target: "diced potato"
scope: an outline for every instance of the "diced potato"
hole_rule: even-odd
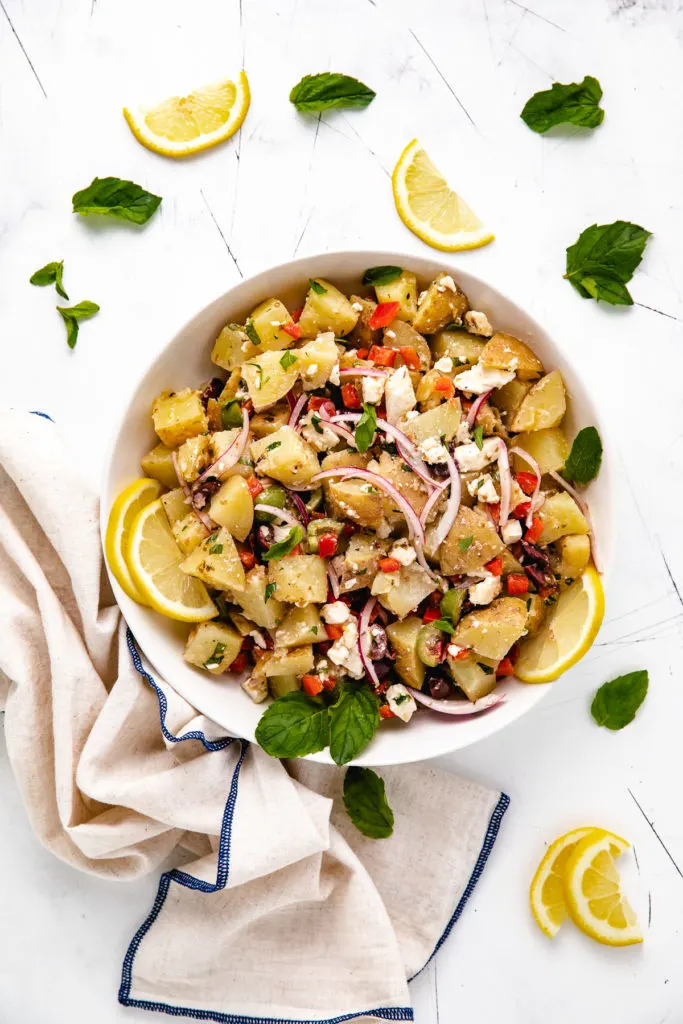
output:
[[[164,391],[153,402],[152,415],[154,429],[162,442],[172,448],[177,447],[189,438],[206,432],[208,428],[208,421],[201,398],[200,391],[186,388],[178,392]]]
[[[541,376],[543,372],[543,365],[529,346],[511,335],[501,332],[496,332],[486,344],[481,354],[479,361],[481,365],[490,368],[513,371],[520,380],[533,380]]]
[[[524,568],[518,560],[512,553],[509,547],[506,546],[504,550],[501,552],[502,566],[504,576],[511,573],[524,573]]]
[[[463,691],[470,701],[475,702],[495,689],[496,683],[496,671],[497,661],[471,655],[466,659],[459,660],[448,658],[447,663],[454,681]]]
[[[589,534],[589,528],[588,523],[574,499],[567,493],[563,491],[549,496],[542,507],[538,514],[545,525],[539,539],[538,544],[548,544],[568,534]]]
[[[453,374],[446,375],[435,369],[431,369],[423,375],[415,391],[416,399],[422,411],[428,411],[436,408],[448,400],[448,392],[437,390],[436,385],[444,376],[448,376],[452,380]]]
[[[362,586],[369,586],[378,570],[378,560],[387,554],[390,542],[387,540],[378,538],[376,534],[372,533],[359,532],[351,536],[344,558],[345,567],[342,576],[342,581],[349,577],[356,577]]]
[[[211,519],[228,530],[234,538],[241,542],[245,541],[251,530],[254,519],[254,503],[244,477],[236,475],[230,477],[222,484],[220,489],[212,498],[210,508],[210,515]]]
[[[181,519],[171,524],[171,528],[177,543],[183,554],[188,555],[205,541],[210,532],[194,512],[189,512]]]
[[[307,295],[304,307],[298,323],[304,338],[315,338],[319,333],[329,331],[340,337],[347,335],[354,327],[360,314],[355,311],[346,296],[329,282],[321,278],[315,278],[314,282],[318,289],[311,287]]]
[[[251,444],[251,454],[259,474],[269,476],[288,486],[302,486],[310,483],[312,477],[320,471],[320,467],[315,450],[301,438],[291,426],[284,426],[272,434]]]
[[[279,299],[271,298],[262,303],[254,309],[250,315],[249,319],[260,340],[259,351],[281,351],[292,345],[294,340],[291,335],[281,329],[282,325],[293,325],[293,320],[287,309]]]
[[[526,628],[527,612],[525,600],[511,597],[501,597],[485,608],[478,608],[464,616],[459,622],[453,635],[453,642],[458,645],[473,649],[478,655],[498,661],[504,657],[512,646],[521,636]]]
[[[248,388],[249,396],[253,403],[256,412],[260,412],[272,405],[284,396],[293,387],[298,375],[297,364],[295,363],[285,371],[280,363],[284,353],[276,351],[264,352],[244,363],[242,370],[242,374]]]
[[[277,675],[268,677],[268,687],[273,698],[276,699],[288,693],[293,692],[302,688],[301,681],[294,675]]]
[[[533,635],[539,631],[544,622],[546,613],[546,606],[544,601],[538,593],[528,594],[526,600],[527,614],[526,629],[528,634]]]
[[[291,675],[299,676],[312,672],[314,665],[314,657],[312,645],[304,645],[299,647],[276,649],[265,654],[260,658],[252,674],[252,678],[260,679],[274,676]]]
[[[395,319],[384,330],[383,342],[385,347],[397,349],[408,347],[414,348],[420,360],[420,369],[424,371],[428,370],[431,364],[431,351],[425,338],[420,334],[406,321],[399,319]],[[399,355],[395,365],[399,366],[403,361]]]
[[[369,325],[369,321],[376,308],[377,302],[351,294],[350,299],[352,306],[359,305],[363,308],[359,313],[358,319],[354,327],[348,336],[348,340],[357,347],[369,349],[372,345],[377,343],[381,336],[381,329],[372,329]]]
[[[231,370],[242,365],[244,361],[258,352],[258,348],[251,343],[243,328],[236,324],[231,324],[224,327],[216,339],[211,357],[213,363],[227,370]]]
[[[249,635],[255,628],[255,624],[248,619],[242,614],[234,610],[230,610],[228,614],[232,622],[239,633],[243,638]]]
[[[339,359],[339,355],[333,333],[329,332],[309,342],[292,354],[297,356],[298,360],[296,366],[300,374],[304,390],[309,390],[322,388],[328,380],[332,369]]]
[[[402,620],[396,621],[388,625],[386,630],[389,641],[396,656],[394,668],[399,677],[407,684],[419,690],[423,686],[426,670],[425,666],[417,655],[417,636],[424,623],[420,618],[412,616]]]
[[[279,600],[302,607],[312,603],[322,604],[326,601],[328,587],[325,560],[318,555],[291,555],[279,560],[270,562],[268,572],[270,582],[275,583]]]
[[[416,274],[408,271],[402,271],[401,275],[390,282],[382,285],[374,285],[378,303],[399,302],[399,308],[396,319],[412,322],[417,313],[418,306],[417,301],[418,290]]]
[[[242,591],[245,585],[245,574],[233,538],[225,528],[221,528],[212,534],[180,564],[180,568],[188,574],[219,590]]]
[[[567,586],[583,574],[590,560],[591,554],[590,538],[585,534],[571,535],[562,536],[556,544],[560,560],[555,572],[562,577],[561,584]]]
[[[440,330],[431,340],[430,346],[435,361],[444,357],[452,358],[456,369],[464,369],[477,363],[486,343],[462,329]]]
[[[173,449],[161,442],[141,459],[141,467],[144,475],[157,480],[170,489],[177,487],[178,481],[172,459]]]
[[[185,518],[191,510],[185,498],[185,494],[181,487],[177,487],[167,493],[161,495],[161,500],[168,519],[171,526],[175,523]]]
[[[231,595],[233,602],[241,607],[246,617],[258,626],[269,630],[277,627],[284,617],[287,610],[286,606],[278,596],[271,596],[266,601],[265,592],[268,581],[265,566],[258,565],[245,575],[244,589]]]
[[[385,452],[381,452],[377,473],[391,483],[410,504],[419,517],[428,499],[428,492],[418,476],[413,472],[401,458],[392,456]],[[405,524],[405,516],[390,496],[382,491],[382,508],[384,517],[392,524]]]
[[[507,431],[502,419],[500,411],[487,400],[481,406],[477,416],[477,425],[482,427],[484,436],[496,436],[507,437]]]
[[[380,575],[391,577],[391,588],[385,593],[378,593],[378,600],[386,609],[395,614],[400,618],[404,618],[414,611],[418,606],[434,589],[434,581],[421,566],[416,563],[406,566],[402,566],[398,572]]]
[[[527,433],[519,434],[515,439],[514,444],[528,452],[538,464],[542,475],[552,471],[559,472],[564,466],[570,450],[570,445],[562,430],[558,426]],[[524,460],[517,455],[513,455],[513,466],[516,471],[524,470],[529,471],[530,467]]]
[[[327,637],[318,609],[315,605],[311,604],[301,608],[293,607],[287,613],[282,623],[275,633],[274,641],[276,648],[293,647],[325,641]]]
[[[251,677],[245,680],[241,683],[241,687],[254,703],[258,704],[262,703],[267,699],[269,692],[268,684],[265,675],[262,677],[256,677],[256,669]]]
[[[501,388],[496,390],[490,397],[489,401],[500,411],[506,424],[509,425],[521,403],[528,393],[531,387],[531,383],[518,380],[517,377]]]
[[[498,535],[487,514],[477,509],[470,509],[461,505],[452,527],[439,550],[441,573],[447,576],[466,573],[473,573],[502,552],[505,546]]]
[[[189,483],[195,482],[206,467],[210,466],[213,456],[209,434],[202,434],[185,441],[178,449],[176,455],[179,473],[183,480]]]
[[[235,398],[240,386],[241,378],[241,370],[239,366],[232,369],[223,389],[217,400],[218,404],[221,408],[226,405]]]
[[[337,452],[329,452],[323,459],[320,465],[320,471],[333,468],[358,467],[365,468],[369,461],[369,455],[348,449]],[[346,515],[346,511],[335,501],[333,486],[339,482],[333,478],[324,480],[322,484],[329,515],[333,517],[343,519]]]
[[[418,445],[428,438],[444,439],[447,443],[455,438],[462,416],[462,411],[460,399],[456,397],[451,399],[407,422],[403,428],[406,434]]]
[[[350,478],[336,480],[334,478],[324,482],[328,485],[326,491],[328,496],[329,508],[333,515],[349,519],[362,526],[377,529],[384,517],[383,508],[383,493],[377,488],[366,480]]]
[[[267,411],[256,414],[250,419],[250,428],[251,432],[255,438],[260,438],[267,437],[287,424],[290,416],[290,409],[288,403],[284,402],[271,407]]]
[[[522,401],[511,422],[507,425],[512,432],[526,432],[555,427],[561,422],[566,410],[566,397],[564,383],[560,372],[555,370],[545,376],[533,385]]]
[[[450,323],[459,321],[469,308],[469,303],[467,297],[456,284],[455,291],[441,283],[443,278],[451,276],[441,272],[429,286],[423,298],[419,303],[416,314],[413,319],[413,327],[422,334],[432,334],[440,330]]]
[[[186,661],[198,667],[203,668],[214,674],[219,674],[226,671],[239,654],[242,642],[242,638],[236,630],[221,622],[207,621],[199,624],[190,632],[186,644],[184,655]]]

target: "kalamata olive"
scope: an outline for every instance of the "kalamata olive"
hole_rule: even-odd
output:
[[[389,658],[374,662],[374,669],[381,683],[388,677],[393,668],[393,665],[391,660]]]
[[[213,378],[206,386],[202,392],[201,396],[201,400],[204,407],[206,410],[209,399],[217,399],[224,389],[225,383],[221,378]]]
[[[275,535],[272,527],[265,525],[263,525],[258,528],[257,535],[258,541],[264,548],[268,548],[273,544]]]
[[[534,564],[545,568],[551,564],[547,553],[535,545],[521,539],[521,546],[527,559]]]
[[[535,565],[524,565],[525,571],[539,588],[544,588],[547,584],[547,579],[545,573]]]
[[[220,481],[214,477],[209,477],[200,484],[192,493],[192,505],[195,509],[200,510],[204,509],[210,502],[211,498],[217,493],[221,486]]]
[[[383,658],[387,655],[388,647],[387,635],[383,627],[377,623],[373,623],[369,628],[369,632],[371,640],[369,654],[370,658],[373,662]]]
[[[445,699],[451,694],[451,687],[445,679],[436,677],[438,678],[430,678],[428,682],[430,694],[433,698],[438,700]]]

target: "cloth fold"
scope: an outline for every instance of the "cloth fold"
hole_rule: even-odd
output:
[[[152,910],[132,940],[124,961],[119,999],[124,1004],[207,1020],[289,1022],[412,1018],[407,980],[420,971],[451,930],[486,863],[508,801],[505,795],[422,764],[381,770],[395,817],[394,835],[386,841],[367,840],[351,825],[341,802],[342,771],[305,760],[285,764],[268,757],[259,747],[226,735],[152,672],[119,614],[104,571],[98,528],[98,504],[61,445],[55,424],[31,414],[0,410],[0,611],[5,630],[0,652],[0,707],[5,706],[5,735],[11,763],[35,834],[50,851],[75,867],[107,879],[131,879],[166,866]]]

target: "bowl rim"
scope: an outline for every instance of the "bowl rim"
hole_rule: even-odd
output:
[[[453,254],[439,251],[425,255],[382,249],[342,249],[306,255],[264,268],[236,283],[196,312],[164,344],[155,344],[154,351],[139,373],[134,389],[128,393],[114,417],[111,436],[106,448],[100,487],[100,532],[106,571],[124,619],[134,635],[139,649],[152,666],[181,697],[232,735],[238,735],[224,722],[217,721],[215,709],[207,710],[204,700],[188,696],[184,687],[177,687],[160,668],[153,653],[147,650],[144,641],[138,639],[128,621],[126,607],[135,615],[135,609],[144,610],[125,594],[111,572],[105,553],[105,538],[110,505],[104,498],[110,495],[112,466],[125,424],[148,378],[167,353],[183,336],[197,328],[203,318],[244,286],[266,285],[268,276],[286,272],[295,279],[299,268],[314,262],[328,264],[342,259],[361,260],[368,266],[389,264],[405,266],[426,277],[434,272],[425,268],[436,264],[454,276],[469,279],[515,309],[527,323],[529,331],[540,336],[542,345],[548,345],[556,356],[560,369],[578,382],[589,407],[593,424],[598,428],[603,444],[603,457],[600,473],[602,490],[606,497],[606,514],[602,515],[599,549],[603,585],[607,583],[611,572],[614,552],[613,517],[615,492],[611,458],[615,451],[610,428],[602,419],[585,376],[580,372],[571,355],[538,321],[505,292],[479,275],[454,264]],[[458,743],[437,743],[427,752],[410,750],[409,729],[402,734],[403,744],[408,749],[399,756],[372,756],[372,743],[351,763],[377,767],[411,763],[455,752],[487,738],[521,718],[549,693],[551,683],[531,686],[518,685],[533,691],[535,699],[514,709],[514,699],[498,706],[509,709],[505,721],[496,721],[495,708],[459,723],[457,733],[450,721],[443,723],[442,734],[457,736],[468,722],[487,720],[491,723],[477,735]],[[330,764],[334,764],[326,750],[304,759]],[[323,272],[334,278],[334,271],[327,266]]]

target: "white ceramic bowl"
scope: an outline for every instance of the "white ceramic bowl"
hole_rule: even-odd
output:
[[[252,308],[270,295],[280,297],[291,309],[301,305],[310,276],[329,278],[347,294],[358,289],[365,268],[380,265],[399,265],[416,273],[422,288],[440,271],[449,268],[475,308],[486,311],[494,326],[530,343],[548,369],[560,368],[570,396],[567,428],[570,438],[582,427],[594,423],[605,437],[595,406],[568,358],[533,319],[508,298],[473,275],[447,265],[447,260],[383,252],[340,252],[312,256],[270,269],[236,286],[199,313],[157,355],[131,395],[111,447],[103,481],[101,526],[104,533],[111,504],[122,488],[140,475],[140,459],[157,441],[152,429],[150,412],[153,399],[161,390],[196,385],[211,376],[210,352],[218,332],[228,321],[241,321]],[[110,576],[119,604],[142,650],[159,674],[195,707],[235,735],[251,740],[265,706],[253,704],[238,685],[218,679],[190,666],[182,659],[183,642],[188,628],[133,602]],[[548,685],[526,685],[513,681],[502,685],[508,699],[488,712],[460,719],[427,712],[418,714],[407,727],[398,722],[386,722],[355,764],[380,766],[418,761],[460,749],[500,730],[537,704],[547,691]],[[597,480],[591,484],[587,494],[604,564],[610,558],[611,490],[608,457]],[[315,760],[330,761],[326,752],[313,756]]]

